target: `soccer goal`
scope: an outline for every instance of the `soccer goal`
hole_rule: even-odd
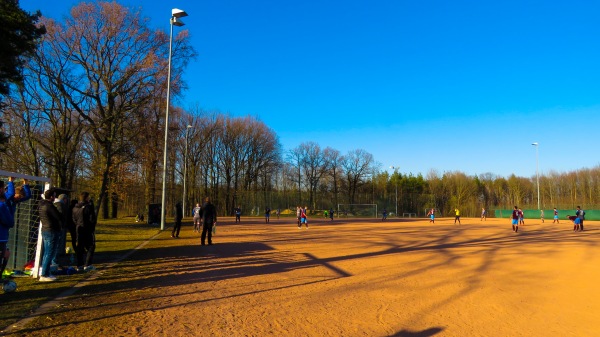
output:
[[[377,204],[338,204],[337,215],[339,217],[371,217],[378,218],[377,208]]]
[[[14,218],[15,220],[15,225],[9,232],[9,237],[8,246],[10,250],[10,256],[8,260],[7,270],[19,271],[24,272],[27,266],[34,265],[31,269],[31,276],[38,277],[42,250],[41,223],[40,225],[38,203],[44,191],[50,188],[51,182],[50,178],[33,176],[1,170],[0,171],[0,179],[7,180],[8,176],[15,178],[15,188],[21,185],[23,179],[28,179],[32,195],[31,199],[24,202],[18,203]]]

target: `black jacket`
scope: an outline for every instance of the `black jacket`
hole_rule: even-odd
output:
[[[96,221],[95,212],[91,203],[87,202],[80,202],[75,205],[72,211],[72,216],[75,226],[82,226],[91,232],[95,232]]]
[[[43,199],[39,201],[39,213],[40,219],[42,226],[42,231],[61,231],[61,215],[51,201]]]
[[[176,206],[176,220],[181,221],[183,218],[183,214],[182,205],[179,203],[177,203]]]
[[[200,216],[204,224],[209,224],[211,225],[218,220],[217,219],[216,209],[214,205],[210,203],[205,203],[202,207],[200,212]]]

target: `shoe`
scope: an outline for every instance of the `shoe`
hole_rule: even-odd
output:
[[[56,277],[52,276],[41,276],[39,279],[40,282],[49,282],[56,281]]]
[[[171,238],[174,238],[176,236],[172,235],[171,234]]]
[[[84,267],[82,266],[78,266],[77,268],[77,272],[83,272],[84,271]]]
[[[97,269],[92,265],[88,265],[90,266],[86,266],[84,269],[84,271],[92,271]]]
[[[211,242],[209,242],[208,245],[213,245],[213,243]]]

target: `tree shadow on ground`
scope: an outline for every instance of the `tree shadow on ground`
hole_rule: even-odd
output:
[[[430,328],[425,330],[420,331],[416,331],[402,330],[393,335],[388,336],[391,337],[428,337],[433,336],[443,331],[443,328],[435,327],[434,328]]]

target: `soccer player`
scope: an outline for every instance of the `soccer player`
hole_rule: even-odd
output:
[[[577,206],[576,214],[575,214],[579,219],[580,225],[579,223],[580,229],[580,231],[583,231],[584,228],[583,225],[585,213],[586,212],[582,210],[580,206]]]
[[[552,209],[554,210],[553,223],[559,223],[559,220],[557,208]]]
[[[431,223],[435,223],[435,219],[434,208],[433,208],[428,212],[427,216],[431,217],[429,222]]]
[[[486,220],[487,216],[487,214],[485,208],[482,208],[481,216],[481,220],[479,221]]]
[[[301,224],[305,224],[306,228],[307,229],[308,229],[307,212],[307,208],[306,206],[303,208],[301,208],[301,213],[300,217],[301,221]],[[299,229],[301,226],[300,224],[300,226]]]
[[[573,231],[578,231],[583,230],[579,227],[581,226],[580,218],[577,216],[572,216],[568,215],[565,217],[574,223]]]
[[[193,210],[193,216],[194,228],[194,232],[200,232],[201,221],[200,214],[201,208],[199,203],[197,203]],[[237,223],[237,218],[236,221]]]
[[[524,225],[524,212],[520,208],[518,209],[519,223],[520,225]]]
[[[384,209],[382,213],[382,221],[386,220],[387,218],[387,214],[388,214],[386,209]]]
[[[519,216],[518,207],[514,205],[514,209],[512,213],[512,228],[514,232],[518,232],[519,220]]]
[[[544,222],[544,210],[542,210],[544,209],[540,210],[540,217],[543,224]]]
[[[455,207],[454,213],[455,211],[455,218],[454,223],[455,225],[458,220],[459,225],[461,224],[460,219],[460,212],[457,207],[456,209]]]
[[[301,227],[301,218],[302,210],[300,206],[297,206],[297,212],[296,210],[297,220],[297,225],[300,230]]]

